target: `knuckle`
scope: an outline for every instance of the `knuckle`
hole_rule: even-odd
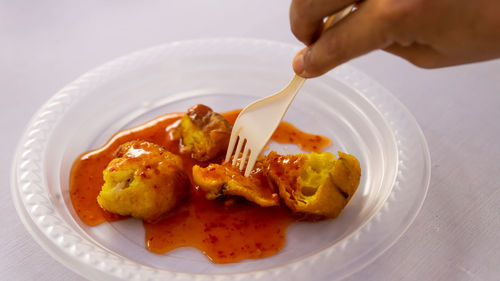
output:
[[[417,3],[415,5],[416,0],[407,0],[403,1],[397,0],[382,0],[378,2],[374,2],[376,6],[374,10],[373,19],[376,24],[381,27],[380,30],[381,33],[379,37],[383,39],[383,43],[391,43],[395,42],[403,46],[410,46],[414,41],[414,37],[411,30],[414,30],[413,24],[414,26]]]

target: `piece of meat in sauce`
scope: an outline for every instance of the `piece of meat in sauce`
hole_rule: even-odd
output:
[[[237,166],[231,165],[231,162],[224,162],[221,164],[210,164],[204,168],[197,165],[193,166],[193,179],[195,183],[201,190],[205,191],[207,199],[211,200],[222,197],[233,196],[240,196],[263,207],[278,206],[280,203],[276,188],[268,181],[266,168],[263,165],[263,161],[257,161],[252,173],[247,177],[244,176]]]
[[[231,134],[232,127],[222,115],[212,111],[212,109],[204,105],[199,104],[189,108],[186,114],[179,121],[167,129],[172,140],[179,140],[180,153],[189,155],[194,159],[201,161],[208,161],[213,160],[225,154]]]

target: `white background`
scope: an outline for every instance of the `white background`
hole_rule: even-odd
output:
[[[0,275],[0,280],[85,280],[54,260],[33,240],[20,221],[13,206],[9,182],[11,165],[15,147],[29,119],[44,102],[64,86],[85,72],[114,58],[155,45],[178,40],[219,37],[245,37],[269,39],[299,44],[290,32],[288,18],[289,1],[267,1],[263,0],[243,1],[220,0],[208,1],[56,1],[13,1],[0,1],[0,156]],[[428,196],[416,220],[396,244],[371,264],[347,279],[350,280],[500,280],[500,60],[464,66],[435,70],[422,70],[400,59],[381,52],[374,52],[350,63],[377,80],[403,102],[419,122],[428,141],[432,160],[432,175]]]

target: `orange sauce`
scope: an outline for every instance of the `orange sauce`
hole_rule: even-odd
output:
[[[329,146],[332,142],[328,138],[318,135],[311,134],[301,131],[294,126],[290,122],[282,121],[276,130],[272,135],[271,140],[280,143],[290,143],[299,146],[302,150],[312,152],[322,152],[325,147]],[[230,124],[234,124],[235,121],[241,110],[236,110],[223,114]]]
[[[143,223],[146,232],[145,239],[146,248],[152,252],[161,254],[180,247],[188,246],[200,249],[213,263],[229,263],[250,258],[261,258],[275,254],[284,246],[286,239],[285,235],[287,227],[296,219],[285,206],[264,208],[241,199],[232,205],[230,201],[209,200],[205,199],[204,193],[196,188],[192,182],[191,170],[193,165],[198,164],[204,166],[208,164],[195,161],[188,157],[182,156],[185,168],[191,180],[190,196],[186,203],[180,206],[168,217],[157,223]],[[106,211],[99,206],[96,199],[103,183],[102,172],[113,158],[113,154],[121,144],[134,140],[144,140],[158,144],[179,155],[178,142],[169,140],[166,128],[181,117],[183,113],[174,113],[161,116],[140,126],[117,133],[101,148],[85,153],[78,158],[73,165],[70,177],[70,195],[73,206],[80,219],[87,225],[94,226],[107,221],[112,221],[125,218]],[[331,142],[325,137],[312,135],[302,132],[289,123],[282,122],[271,139],[283,143],[293,143],[308,151],[320,151]],[[222,114],[233,125],[240,110],[236,110]]]
[[[302,150],[316,152],[322,152],[324,148],[330,145],[331,141],[327,138],[322,136],[306,133],[299,130],[294,126],[288,122],[282,121],[275,132],[271,138],[271,140],[281,143],[290,143],[298,145]]]

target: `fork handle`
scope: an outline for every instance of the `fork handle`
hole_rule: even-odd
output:
[[[294,75],[288,84],[283,91],[283,92],[287,92],[287,95],[291,96],[292,100],[300,89],[306,80],[306,78],[304,78],[296,74],[294,74]]]
[[[356,4],[351,4],[339,12],[335,14],[329,16],[325,22],[324,25],[322,33],[326,31],[325,30],[332,26],[338,22],[342,19],[352,11]]]

